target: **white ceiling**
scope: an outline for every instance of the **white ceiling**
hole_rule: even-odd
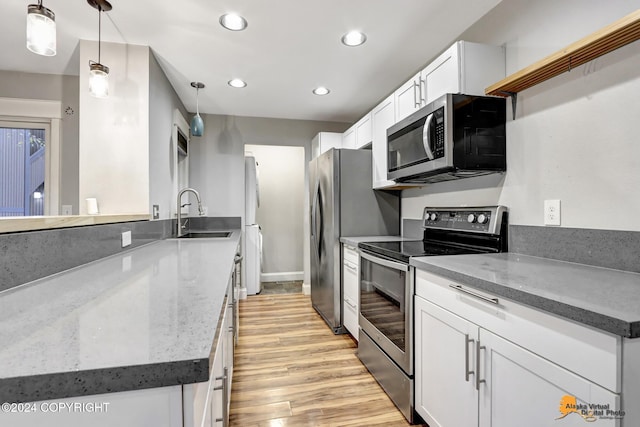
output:
[[[188,85],[192,81],[202,81],[207,85],[200,93],[200,113],[351,122],[355,121],[451,43],[467,28],[502,0],[270,0],[110,0],[114,8],[102,18],[102,40],[150,46],[187,109],[195,112],[195,90]],[[42,57],[29,52],[25,46],[26,5],[37,1],[2,0],[0,23],[3,35],[0,39],[0,69],[53,74],[78,74],[78,39],[97,40],[98,13],[83,0],[44,0],[43,4],[56,14],[58,51],[56,57]],[[229,32],[218,24],[219,17],[226,12],[238,12],[250,23],[246,31]],[[359,47],[345,47],[340,42],[341,36],[353,28],[367,33],[367,42]],[[244,79],[249,84],[244,90],[227,86],[227,81],[236,77]],[[331,94],[320,97],[312,94],[312,89],[320,85],[330,88]],[[109,67],[107,56],[101,61]]]

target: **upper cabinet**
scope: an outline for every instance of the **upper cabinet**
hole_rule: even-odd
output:
[[[392,94],[375,107],[371,113],[372,121],[372,135],[373,189],[380,189],[394,186],[396,182],[387,180],[387,129],[395,123],[396,107],[394,95]]]
[[[342,134],[342,148],[345,148],[352,149],[356,148],[356,128],[355,124],[354,124]]]
[[[355,148],[357,149],[362,148],[372,143],[372,126],[371,113],[368,113],[355,124],[356,134]]]
[[[503,47],[479,44],[463,41],[458,41],[451,46],[419,73],[414,76],[394,92],[396,111],[395,121],[398,122],[445,93],[461,93],[473,95],[483,95],[487,84],[503,78],[505,74],[505,56]]]
[[[360,149],[372,143],[372,128],[371,113],[367,113],[367,114],[342,134],[342,148],[355,149]]]
[[[338,133],[326,132],[321,132],[316,135],[312,141],[312,158],[316,158],[316,157],[332,148],[343,148],[343,134]]]

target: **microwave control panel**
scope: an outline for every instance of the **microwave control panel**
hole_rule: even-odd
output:
[[[444,111],[444,107],[443,107],[433,112],[433,116],[431,128],[429,131],[431,133],[430,137],[432,142],[431,144],[431,148],[434,158],[440,158],[444,157],[445,153],[445,128]]]

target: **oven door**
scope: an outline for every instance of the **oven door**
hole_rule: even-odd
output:
[[[412,301],[413,291],[413,281],[409,265],[373,255],[362,250],[360,260],[360,308],[359,321],[361,329],[409,376],[413,376],[412,331],[413,305]]]

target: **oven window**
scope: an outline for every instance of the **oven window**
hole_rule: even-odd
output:
[[[406,305],[405,296],[405,291],[407,272],[398,270],[361,258],[360,291],[360,313],[365,318],[400,349],[404,352],[406,331],[405,310]]]

